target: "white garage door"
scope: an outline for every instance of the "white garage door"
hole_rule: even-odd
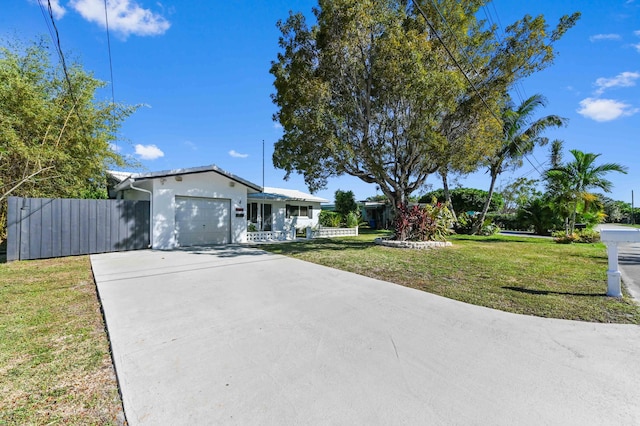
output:
[[[197,198],[186,197],[176,197],[176,215],[175,219],[177,235],[177,241],[180,246],[187,246],[207,244],[224,244],[229,243],[230,237],[230,201],[223,199]]]

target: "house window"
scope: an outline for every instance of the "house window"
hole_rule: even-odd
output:
[[[313,218],[313,206],[308,206],[308,218],[311,219]]]
[[[309,207],[305,206],[291,205],[286,204],[286,217],[289,218],[293,217],[304,216],[308,217],[309,215]]]

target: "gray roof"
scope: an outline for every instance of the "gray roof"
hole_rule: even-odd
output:
[[[213,165],[206,166],[168,170],[163,171],[131,174],[128,178],[124,180],[115,187],[116,190],[122,190],[127,188],[128,181],[134,182],[139,181],[172,176],[211,172],[215,172],[232,180],[242,184],[258,192],[263,191],[260,186],[222,169],[217,166],[212,164]]]
[[[301,201],[325,203],[329,201],[323,198],[312,195],[301,191],[288,189],[271,187],[264,187],[264,192],[257,194],[250,194],[248,198],[255,199],[287,201]]]

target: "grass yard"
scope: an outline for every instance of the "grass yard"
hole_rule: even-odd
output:
[[[34,425],[57,424],[94,425],[117,424],[123,420],[121,402],[109,352],[109,347],[88,256],[26,261],[0,264],[0,396],[0,425]]]
[[[462,235],[450,237],[453,247],[427,250],[411,250],[377,246],[372,242],[377,233],[367,233],[356,237],[321,239],[284,244],[261,245],[260,248],[273,252],[391,282],[461,301],[515,313],[554,318],[610,323],[627,323],[640,324],[640,307],[627,294],[621,299],[606,297],[607,275],[607,254],[604,244],[556,244],[551,239],[505,236],[479,237]]]

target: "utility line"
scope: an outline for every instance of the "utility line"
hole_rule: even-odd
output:
[[[45,15],[44,6],[42,0],[38,0],[46,24],[48,28],[56,51],[59,57],[65,79],[67,83],[69,91],[69,95],[73,103],[72,107],[79,121],[81,127],[89,139],[91,135],[87,129],[76,107],[78,104],[78,100],[75,96],[63,51],[61,45],[59,34],[53,14],[51,0],[47,0],[47,12]],[[50,19],[51,25],[48,24]]]
[[[476,86],[469,77],[443,40],[430,21],[420,5],[414,0],[413,0],[413,4],[425,20],[427,24],[455,64],[464,77],[476,93],[483,104],[498,123],[502,125],[502,121],[488,104]],[[433,0],[431,0],[432,5],[441,17],[451,33],[455,41],[459,43],[455,34],[442,14]],[[539,174],[542,174],[531,160],[527,156],[516,143],[516,148],[520,153],[531,165]],[[473,65],[470,61],[470,64],[473,69]],[[477,71],[473,70],[478,74]]]
[[[107,0],[104,0],[105,23],[107,38],[108,51],[109,65],[111,84],[112,106],[112,118],[115,113],[115,94],[113,73],[112,58],[109,27],[108,14]],[[118,147],[117,140],[114,136],[116,151]],[[112,129],[115,120],[111,119]]]

